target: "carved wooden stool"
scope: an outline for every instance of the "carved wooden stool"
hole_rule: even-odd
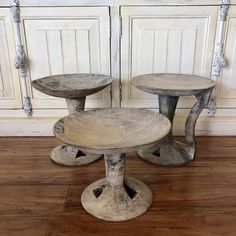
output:
[[[143,183],[135,178],[125,177],[125,152],[133,150],[138,150],[149,147],[159,142],[170,131],[171,125],[168,119],[164,116],[144,109],[124,108],[113,108],[109,109],[93,110],[84,112],[74,113],[58,121],[54,128],[54,133],[59,139],[68,144],[77,146],[82,150],[87,152],[104,154],[105,158],[106,178],[97,181],[88,186],[82,193],[81,200],[83,206],[87,212],[98,218],[110,221],[121,221],[130,219],[138,216],[145,212],[150,206],[152,202],[152,194],[148,187]]]
[[[52,96],[64,98],[66,99],[68,110],[70,114],[76,112],[83,111],[85,103],[86,96],[93,94],[103,89],[112,83],[114,79],[110,76],[94,74],[63,74],[59,75],[51,76],[35,80],[32,82],[32,86],[39,91]],[[65,144],[61,144],[53,149],[50,155],[52,161],[56,163],[61,165],[72,166],[82,165],[90,163],[100,158],[102,156],[99,154],[87,154],[86,152],[82,152],[78,148]]]
[[[186,144],[175,141],[171,130],[163,142],[147,150],[143,150],[139,151],[140,157],[154,164],[165,166],[176,166],[185,164],[194,159],[196,143],[195,140],[195,127],[197,119],[203,109],[204,109],[208,102],[212,91],[215,85],[215,81],[203,77],[192,75],[170,74],[146,74],[148,75],[143,75],[133,78],[131,82],[134,86],[146,92],[158,95],[159,99],[159,107],[160,113],[168,117],[172,124],[174,117],[177,104],[180,96],[188,96],[193,95],[196,97],[197,101],[192,108],[185,123]]]

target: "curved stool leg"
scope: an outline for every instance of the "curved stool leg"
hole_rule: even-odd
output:
[[[202,111],[206,106],[208,103],[213,89],[212,88],[210,89],[203,91],[195,96],[197,100],[197,101],[192,108],[187,118],[185,125],[186,145],[183,146],[183,149],[185,153],[189,155],[190,160],[193,160],[194,158],[196,145],[195,136],[195,128],[197,120],[199,116]]]
[[[200,114],[207,104],[209,100],[212,89],[208,89],[210,90],[205,90],[200,93],[196,95],[197,102],[195,103],[190,112],[185,124],[186,144],[179,142],[174,140],[172,130],[170,132],[167,136],[162,143],[149,149],[138,152],[142,159],[144,159],[152,163],[163,166],[177,166],[186,164],[194,159],[195,149],[195,127],[197,119]],[[177,97],[159,95],[159,99],[160,113],[164,115],[169,118],[173,125],[173,122],[176,106],[179,98]]]
[[[118,154],[110,155],[105,155],[106,178],[97,181],[88,186],[83,192],[81,198],[81,202],[86,211],[97,218],[109,221],[122,221],[134,218],[140,215],[146,211],[151,205],[152,201],[152,193],[146,185],[140,181],[134,178],[125,178],[125,154]]]
[[[51,152],[50,156],[52,161],[57,164],[61,165],[70,166],[76,166],[88,164],[96,160],[101,159],[102,155],[91,154],[85,153],[79,150],[77,147],[66,144],[61,144],[54,148]],[[83,98],[73,99],[66,99],[69,114],[76,112],[83,111],[84,109],[85,101],[86,97],[81,97]]]

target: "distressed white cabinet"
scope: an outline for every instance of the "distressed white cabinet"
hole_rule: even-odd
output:
[[[18,75],[18,71],[14,68],[15,50],[14,38],[13,31],[13,25],[11,19],[11,14],[9,9],[3,8],[0,11],[0,109],[4,109],[21,108],[22,104],[19,79]]]
[[[57,119],[67,114],[66,104],[63,99],[48,96],[35,90],[31,86],[31,81],[45,76],[66,73],[99,73],[113,76],[116,80],[111,87],[107,88],[101,92],[88,97],[86,104],[87,108],[118,106],[129,107],[158,108],[158,100],[156,96],[138,90],[129,83],[132,77],[147,73],[182,73],[200,75],[215,79],[217,83],[216,94],[216,111],[214,115],[215,102],[211,103],[213,117],[209,117],[207,108],[202,112],[197,124],[196,133],[202,135],[236,135],[236,0],[144,0],[119,0],[115,1],[101,0],[19,0],[21,34],[28,62],[27,69],[27,86],[25,90],[24,80],[20,79],[17,71],[14,67],[14,59],[16,55],[15,44],[19,35],[13,29],[13,23],[8,0],[0,0],[0,135],[51,135],[51,128]],[[175,122],[175,134],[183,134],[184,122],[189,109],[196,100],[191,97],[182,97],[179,102]],[[32,117],[27,117],[22,108],[22,94],[29,94],[33,108]],[[226,66],[221,70],[222,65],[221,48],[226,60]],[[230,8],[225,22],[226,12]],[[224,46],[220,46],[224,38]]]
[[[121,7],[122,25],[121,56],[121,71],[122,93],[122,106],[158,108],[158,101],[156,96],[145,93],[137,89],[129,83],[132,77],[142,74],[151,73],[182,73],[200,75],[210,77],[212,65],[212,60],[214,52],[214,40],[217,22],[217,17],[218,7],[214,6],[196,6],[168,7],[164,6],[140,7]],[[187,108],[192,106],[193,102],[192,98],[181,98],[178,108]]]
[[[96,73],[110,75],[110,50],[109,7],[58,7],[53,8],[49,7],[43,8],[25,8],[21,10],[21,17],[23,24],[23,32],[27,55],[30,67],[28,77],[33,109],[62,108],[66,107],[64,99],[51,97],[37,91],[30,86],[30,82],[36,79],[50,75],[65,73]],[[86,108],[103,107],[107,107],[111,106],[110,87],[94,95],[88,97],[86,104]]]
[[[231,6],[229,10],[226,25],[226,33],[224,46],[225,50],[226,66],[223,68],[220,80],[218,81],[217,92],[217,102],[218,108],[236,108],[236,6]]]

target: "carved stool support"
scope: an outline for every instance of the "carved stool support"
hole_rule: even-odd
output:
[[[52,150],[50,154],[51,160],[55,163],[60,165],[71,166],[76,166],[85,165],[97,160],[101,158],[102,156],[103,155],[95,154],[89,154],[85,152],[82,152],[78,147],[70,145],[64,143],[62,144],[57,146]],[[67,98],[66,101],[69,114],[76,112],[84,111],[86,97],[80,97],[82,98],[73,99]]]
[[[192,108],[185,123],[185,127],[186,143],[182,143],[175,140],[174,141],[172,129],[163,141],[157,145],[145,150],[141,150],[138,152],[141,158],[155,164],[163,166],[177,166],[185,164],[193,160],[194,158],[196,145],[195,138],[195,126],[198,118],[203,109],[205,108],[208,103],[212,91],[215,85],[215,82],[207,78],[193,75],[169,74],[149,74],[136,77],[132,79],[131,83],[138,88],[149,93],[158,95],[159,101],[159,111],[169,119],[173,127],[173,122],[177,104],[180,96],[188,96],[193,95],[196,97],[197,101]]]
[[[195,95],[197,101],[192,108],[189,114],[185,124],[185,132],[186,144],[174,140],[172,128],[171,130],[162,143],[155,147],[153,147],[147,150],[143,150],[139,151],[139,155],[144,159],[150,162],[158,165],[167,166],[177,166],[185,164],[193,160],[195,152],[196,147],[195,136],[195,126],[198,118],[203,109],[205,108],[209,100],[211,93],[212,89],[202,91],[201,93]],[[171,121],[172,127],[176,108],[179,98],[178,96],[171,96],[159,95],[159,105],[160,113],[166,116]]]
[[[96,74],[63,74],[57,75],[50,76],[35,80],[32,82],[32,86],[36,89],[46,94],[57,97],[65,98],[69,114],[84,111],[86,97],[99,91],[110,85],[114,80],[111,76]],[[89,154],[81,151],[78,147],[66,144],[61,144],[53,149],[50,155],[52,161],[58,164],[68,166],[78,166],[88,164],[102,157],[102,155],[93,154]]]
[[[152,193],[146,185],[140,181],[134,178],[125,177],[125,154],[113,154],[115,155],[106,154],[105,156],[106,178],[97,181],[88,186],[83,192],[81,198],[81,202],[84,208],[92,215],[98,218],[110,221],[122,221],[130,219],[138,216],[145,212],[151,205],[152,201]]]
[[[69,113],[70,114],[71,114],[75,112],[85,111],[84,110],[86,97],[80,97],[82,98],[72,99],[67,98],[66,100],[67,106]]]
[[[104,154],[105,160],[106,178],[98,180],[87,187],[83,192],[81,198],[82,204],[86,211],[97,218],[109,221],[124,221],[138,216],[145,212],[151,205],[152,201],[152,193],[145,184],[138,180],[130,177],[125,177],[125,153],[131,151],[140,150],[146,147],[150,147],[160,142],[170,131],[171,125],[168,119],[164,116],[144,109],[124,108],[112,108],[110,109],[101,109],[75,113],[63,118],[56,123],[54,127],[54,134],[63,142],[80,147],[80,149],[92,153],[97,153]]]

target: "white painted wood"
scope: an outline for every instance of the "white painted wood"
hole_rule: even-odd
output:
[[[162,29],[158,30],[155,30],[155,37],[154,52],[153,67],[153,72],[155,73],[159,72],[160,73],[165,73],[166,71],[166,61],[168,50],[168,43],[169,33],[167,29]],[[159,46],[160,45],[162,46]]]
[[[82,5],[85,6],[113,5],[111,6],[128,5],[219,5],[221,0],[167,0],[116,0],[69,0],[71,1],[65,0],[20,0],[21,4],[21,6],[78,6]],[[1,0],[0,5],[1,6],[8,6],[9,3],[8,0]],[[231,4],[236,4],[236,0],[231,0]]]
[[[33,39],[33,43],[27,44],[27,53],[34,55],[30,59],[30,78],[36,78],[38,74],[54,74],[63,73],[63,47],[60,36],[67,31],[75,32],[74,41],[69,47],[76,48],[72,53],[76,63],[67,65],[72,71],[76,65],[77,72],[99,71],[101,67],[106,72],[110,73],[110,63],[112,76],[117,79],[112,86],[112,106],[120,106],[119,85],[119,78],[125,79],[123,85],[127,86],[130,74],[137,74],[141,71],[165,72],[169,70],[174,70],[184,73],[197,74],[210,75],[213,53],[217,10],[220,0],[126,0],[109,1],[102,0],[20,0],[21,14],[24,21],[21,25],[25,43],[30,40],[26,25],[38,22],[40,30],[36,33],[40,36]],[[67,114],[63,99],[53,98],[32,90],[34,105],[34,113],[32,118],[26,118],[22,109],[14,109],[22,107],[19,79],[13,63],[15,55],[13,28],[9,8],[0,8],[0,22],[4,21],[6,28],[3,43],[7,42],[9,67],[8,86],[12,80],[12,89],[19,99],[0,99],[0,135],[51,135],[51,128],[56,119]],[[227,65],[223,71],[222,76],[218,81],[217,94],[218,98],[217,102],[218,108],[215,117],[207,118],[207,110],[203,111],[202,115],[198,121],[197,134],[204,135],[236,135],[236,122],[235,77],[235,58],[234,54],[235,38],[235,6],[231,6],[227,24],[225,42],[225,56],[227,60]],[[123,91],[123,98],[131,98],[128,102],[128,106],[158,107],[158,100],[149,94],[133,89]],[[184,120],[188,111],[187,107],[192,106],[193,100],[187,99],[179,104],[183,109],[176,110],[179,114],[175,121],[175,134],[181,134],[184,126]],[[90,107],[108,105],[105,101],[110,101],[110,89],[105,93],[91,96],[87,103]],[[123,27],[121,68],[120,64],[120,21],[119,17],[121,7]],[[173,65],[173,58],[168,58],[170,43],[174,48],[169,54],[180,56]],[[46,45],[46,50],[29,50],[33,44],[42,46]],[[37,67],[32,59],[37,57],[45,67]],[[2,78],[6,77],[1,69],[0,78],[0,90],[4,85]],[[9,0],[1,0],[0,5],[9,7]],[[126,72],[128,76],[120,75],[120,68]],[[145,36],[146,32],[153,36],[148,40]],[[178,40],[169,39],[170,33]],[[124,12],[124,8],[134,9],[128,12]],[[231,5],[236,4],[236,0],[231,0]],[[107,6],[110,6],[110,20]],[[111,30],[111,38],[109,39],[109,30]],[[145,58],[139,59],[142,54]],[[41,6],[34,8],[28,6]],[[124,44],[127,50],[123,50]],[[131,26],[133,31],[131,36]],[[105,50],[101,51],[102,46]]]
[[[236,6],[231,6],[228,13],[228,16],[226,24],[226,33],[224,47],[224,56],[226,59],[226,65],[222,70],[221,76],[218,82],[217,91],[217,107],[220,108],[235,108],[236,106]]]
[[[0,11],[0,109],[8,108],[9,109],[17,108],[21,108],[22,104],[19,79],[18,76],[18,71],[14,68],[15,52],[15,47],[13,31],[13,24],[11,18],[11,14],[10,9],[5,9],[1,8]]]
[[[111,50],[111,75],[116,79],[112,84],[112,95],[111,93],[112,99],[112,106],[115,107],[120,107],[120,103],[121,97],[120,88],[120,46],[121,26],[120,10],[119,6],[111,6],[110,9],[110,28],[111,36],[110,34]]]
[[[152,108],[157,107],[158,103],[156,96],[151,95],[137,90],[129,82],[132,77],[142,74],[158,72],[179,73],[188,73],[210,77],[213,51],[213,44],[216,30],[217,12],[218,8],[214,6],[204,6],[200,7],[192,6],[185,6],[181,7],[122,7],[121,10],[123,29],[121,44],[121,71],[122,93],[122,106],[139,107],[147,107]],[[180,98],[179,108],[187,108],[193,105],[193,99],[187,98]]]
[[[77,54],[76,45],[76,40],[75,35],[76,37],[76,32],[74,29],[70,30],[71,29],[64,29],[66,30],[61,30],[61,42],[62,46],[63,64],[63,73],[69,74],[70,73],[76,73],[78,72],[77,65],[77,57],[76,52]]]
[[[80,73],[86,73],[86,71],[91,71],[91,65],[90,60],[91,62],[90,55],[90,47],[89,40],[90,42],[89,36],[90,38],[89,32],[88,30],[84,30],[82,31],[76,30],[76,42],[77,48],[76,46],[77,64],[77,69],[79,72]],[[96,67],[92,70],[96,71]],[[95,63],[91,63],[96,65],[96,60]]]
[[[42,77],[63,73],[91,73],[110,74],[110,60],[109,9],[106,7],[101,7],[95,8],[91,7],[53,8],[26,8],[21,10],[21,17],[23,21],[25,42],[27,46],[27,53],[30,63],[29,82]],[[50,97],[31,88],[32,100],[33,108],[65,108],[66,106],[64,99]],[[86,107],[90,108],[111,106],[110,87],[95,95],[89,96],[86,102]]]
[[[67,109],[35,109],[34,112],[34,118],[45,118],[49,117],[54,118],[52,117],[60,118],[69,114]],[[26,116],[25,115],[23,111],[19,109],[3,109],[5,110],[0,110],[0,118],[23,118]],[[229,118],[234,119],[236,116],[236,109],[232,108],[226,108],[224,109],[218,109],[216,115],[215,113],[215,117],[226,119],[227,117],[231,117]],[[177,109],[176,113],[179,114],[183,114],[187,116],[189,109],[188,109],[182,108],[184,109]],[[208,113],[206,108],[201,114],[201,117],[206,117]],[[150,109],[153,110],[158,110],[156,109]]]
[[[182,57],[181,59],[182,39],[182,29],[169,29],[168,40],[168,46],[167,51],[168,49],[166,60],[166,72],[171,73],[180,73],[180,64]],[[161,45],[157,45],[160,47],[161,47]]]
[[[0,132],[1,136],[52,136],[52,128],[55,123],[60,117],[43,117],[21,118],[17,117],[13,118],[6,117],[8,118],[0,118]],[[221,116],[211,117],[201,116],[198,120],[196,128],[196,135],[202,136],[207,135],[211,136],[218,135],[231,135],[236,133],[236,122],[235,117],[227,116]],[[174,135],[184,135],[184,124],[186,117],[185,115],[178,114],[175,119],[174,130]]]
[[[48,60],[50,70],[50,74],[62,74],[63,72],[63,66],[62,49],[61,38],[61,34],[60,30],[51,30],[46,33],[47,40]]]
[[[180,71],[178,71],[182,74],[193,74],[194,72],[194,56],[196,52],[195,50],[196,48],[196,38],[197,30],[195,29],[187,29],[182,32],[182,47],[181,54],[182,52],[180,66]]]

